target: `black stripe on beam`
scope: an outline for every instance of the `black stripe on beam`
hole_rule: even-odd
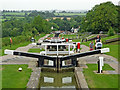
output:
[[[66,59],[77,58],[86,56],[90,55],[97,54],[101,53],[101,50],[93,50],[95,51],[84,52],[86,53],[81,53],[73,55],[66,56],[62,57],[61,58],[65,60]]]
[[[41,43],[36,43],[36,45],[41,45]]]
[[[56,59],[58,57],[54,57],[46,56],[38,54],[32,53],[20,52],[14,51],[13,55],[23,56],[36,58],[42,58],[43,57],[45,59]]]

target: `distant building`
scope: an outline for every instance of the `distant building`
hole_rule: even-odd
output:
[[[72,26],[71,32],[73,33],[77,33],[79,30],[79,28],[73,28]]]

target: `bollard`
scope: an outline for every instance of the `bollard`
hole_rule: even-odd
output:
[[[77,52],[81,53],[80,52],[80,42],[78,42],[77,45]]]
[[[103,72],[102,67],[103,65],[104,67],[103,57],[99,57],[98,66],[98,73],[102,73]]]
[[[68,42],[68,38],[67,37],[66,42]]]

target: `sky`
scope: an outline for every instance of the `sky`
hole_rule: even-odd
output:
[[[97,4],[98,4],[109,1],[113,2],[115,5],[118,5],[118,3],[120,0],[1,0],[0,5],[1,3],[0,8],[2,8],[2,10],[89,10],[93,8],[91,7],[93,7]]]

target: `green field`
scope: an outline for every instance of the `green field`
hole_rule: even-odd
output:
[[[2,65],[2,88],[26,88],[27,83],[28,83],[32,70],[30,69],[28,69],[28,65]],[[18,70],[19,67],[22,67],[23,70],[20,72]]]
[[[33,53],[40,53],[42,51],[46,51],[44,49],[36,48],[31,48],[27,51]]]
[[[86,15],[86,13],[53,13],[57,16],[71,16],[76,15],[81,16],[82,15]]]
[[[83,73],[84,73],[85,78],[88,84],[89,88],[118,88],[118,75],[110,74],[96,74],[92,71],[97,71],[97,64],[87,64],[88,68],[84,69]],[[114,70],[107,64],[106,63],[103,67],[103,71],[106,70]]]
[[[23,12],[4,12],[3,15],[25,15],[25,13]]]

